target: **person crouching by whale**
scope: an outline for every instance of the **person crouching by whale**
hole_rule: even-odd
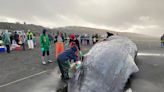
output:
[[[61,53],[59,55],[57,59],[58,64],[61,74],[62,74],[61,77],[63,80],[68,80],[69,78],[69,74],[70,64],[70,60],[74,60],[74,62],[78,61],[78,56],[76,54],[77,50],[78,52],[78,47],[76,46],[72,46],[71,48],[67,49]]]

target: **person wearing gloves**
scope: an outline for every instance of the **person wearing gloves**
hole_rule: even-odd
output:
[[[70,78],[69,75],[70,64],[70,60],[74,60],[74,62],[78,61],[78,57],[77,57],[76,53],[78,50],[77,46],[73,46],[72,48],[67,49],[61,53],[59,55],[57,59],[58,64],[61,74],[62,74],[61,77],[63,80],[66,80]]]
[[[47,59],[49,63],[53,63],[52,62],[49,57],[49,50],[51,46],[50,47],[50,42],[47,34],[46,33],[46,28],[45,30],[44,28],[43,33],[40,37],[40,41],[42,54],[42,64],[45,65],[47,63],[45,59],[45,55],[47,52]]]
[[[74,34],[70,34],[69,37],[70,39],[69,44],[69,48],[70,48],[74,45],[76,45],[78,47],[78,51],[76,53],[78,57],[82,60],[83,58],[83,54],[81,50],[79,41]]]
[[[71,48],[73,43],[75,43],[79,50],[80,50],[80,45],[79,41],[74,34],[70,34],[69,37],[70,38],[69,45],[70,49]]]

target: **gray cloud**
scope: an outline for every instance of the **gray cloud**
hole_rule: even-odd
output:
[[[164,20],[164,11],[163,13],[164,5],[163,7],[164,0],[0,0],[0,21],[11,21],[9,20],[21,21],[21,22],[25,21],[29,23],[40,24],[46,26],[56,27],[61,26],[67,26],[71,25],[100,27],[112,29],[111,30],[125,31],[143,33],[151,35],[155,33],[160,36],[164,31]]]

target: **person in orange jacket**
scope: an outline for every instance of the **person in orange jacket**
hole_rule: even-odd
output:
[[[58,36],[55,36],[54,42],[56,45],[56,58],[58,58],[58,55],[62,52],[64,51],[64,42],[63,44],[64,40],[64,37],[63,37],[61,32],[60,32],[56,35]]]

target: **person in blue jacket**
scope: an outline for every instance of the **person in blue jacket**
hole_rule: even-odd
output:
[[[62,79],[65,80],[69,79],[69,74],[68,76],[70,65],[70,60],[74,60],[74,62],[78,61],[78,57],[77,57],[76,53],[78,50],[79,49],[75,46],[74,46],[71,48],[67,49],[61,53],[59,55],[57,59],[58,64],[60,71],[62,75],[61,76]]]

